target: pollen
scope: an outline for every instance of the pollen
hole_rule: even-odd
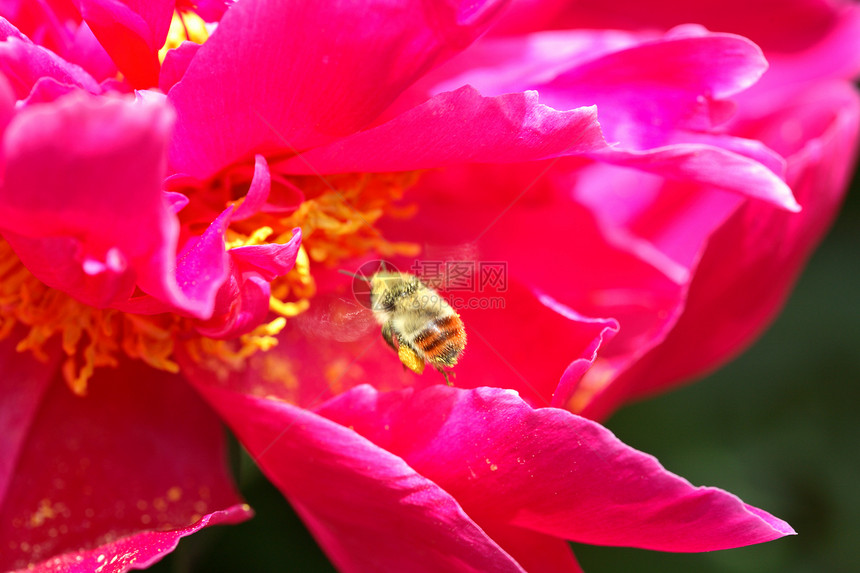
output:
[[[398,356],[403,365],[417,374],[423,373],[425,365],[425,360],[421,357],[411,348],[405,345],[400,345],[398,348]]]
[[[198,16],[191,12],[181,12],[176,10],[173,14],[167,37],[165,43],[158,53],[159,61],[163,63],[168,51],[177,48],[184,42],[188,41],[199,44],[203,44],[209,38],[209,33],[203,20]]]

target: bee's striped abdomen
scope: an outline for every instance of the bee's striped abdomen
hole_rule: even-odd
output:
[[[456,364],[459,356],[466,344],[466,338],[464,326],[458,315],[453,313],[435,319],[415,337],[414,344],[424,355],[428,362],[437,366],[452,366]]]

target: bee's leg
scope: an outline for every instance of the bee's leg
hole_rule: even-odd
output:
[[[444,376],[447,385],[452,387],[455,385],[451,381],[449,377],[449,372],[442,367],[435,365],[434,366],[437,370],[439,372]]]
[[[393,322],[389,321],[382,326],[382,335],[384,339],[389,346],[396,351],[398,350],[398,344],[392,329],[392,323]]]
[[[453,387],[454,385],[449,378],[448,372],[446,371],[442,371],[444,377],[446,381],[446,383],[449,387]]]

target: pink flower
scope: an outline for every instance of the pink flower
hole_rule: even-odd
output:
[[[342,571],[580,570],[566,540],[674,551],[706,551],[762,542],[793,533],[787,524],[721,490],[695,487],[568,408],[596,415],[648,390],[633,374],[684,324],[700,276],[724,277],[756,268],[757,249],[739,270],[714,254],[714,271],[704,266],[716,241],[749,241],[745,214],[761,210],[780,227],[821,226],[834,209],[828,199],[814,225],[805,222],[816,187],[800,184],[826,165],[809,150],[855,139],[856,100],[842,87],[831,115],[811,113],[801,89],[784,113],[801,124],[793,145],[768,144],[775,117],[756,112],[754,85],[767,66],[758,46],[741,37],[687,25],[664,32],[554,31],[481,36],[501,14],[498,3],[363,2],[337,6],[270,0],[208,5],[202,16],[219,24],[202,45],[206,31],[192,13],[173,14],[174,4],[90,1],[63,13],[62,3],[41,2],[42,16],[22,8],[0,24],[0,126],[4,126],[0,199],[3,395],[0,529],[9,543],[0,565],[48,570],[122,570],[145,567],[200,527],[249,517],[226,475],[218,419],[225,420]],[[458,306],[471,340],[450,388],[435,371],[419,377],[401,367],[338,269],[383,256],[405,270],[418,263],[505,263],[504,280]],[[795,269],[812,242],[803,232],[784,253]],[[658,363],[667,372],[689,366],[673,354]],[[22,12],[28,33],[49,39],[43,44],[13,26]],[[782,297],[787,277],[761,296]],[[479,307],[488,295],[503,303],[491,312]],[[848,156],[824,155],[843,170]],[[73,36],[89,47],[75,52]]]

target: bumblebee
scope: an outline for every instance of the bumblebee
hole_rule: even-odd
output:
[[[382,328],[382,336],[391,348],[395,350],[404,366],[421,375],[427,362],[443,375],[447,383],[451,384],[448,373],[445,369],[455,366],[466,344],[466,335],[463,323],[456,311],[433,289],[411,274],[382,270],[370,276],[370,299],[373,315]]]

